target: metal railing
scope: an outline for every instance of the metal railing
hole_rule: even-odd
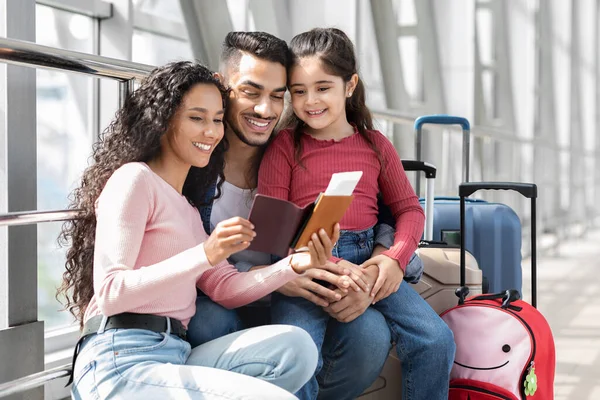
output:
[[[107,78],[119,81],[120,87],[119,105],[122,105],[126,97],[133,89],[132,81],[144,79],[153,68],[152,66],[83,53],[53,48],[16,40],[0,38],[0,62],[30,67],[50,69],[83,74],[99,78]],[[0,214],[0,226],[26,225],[47,222],[63,221],[77,218],[80,213],[76,210],[58,210],[54,211],[35,211]],[[67,376],[72,368],[70,364],[64,366],[44,371],[15,380],[0,384],[0,397],[21,392],[41,386],[50,381]],[[558,151],[570,151],[574,154],[578,154],[565,146],[559,146],[544,140],[522,138],[494,128],[475,126],[470,130],[473,136],[498,140],[543,146]],[[397,124],[412,126],[415,120],[415,116],[392,110],[373,110],[374,117]],[[595,156],[594,152],[579,152],[587,156]]]
[[[0,38],[0,62],[29,67],[56,70],[115,80],[119,82],[119,106],[122,106],[129,93],[133,90],[133,81],[139,81],[146,77],[153,68],[147,65],[83,53],[54,48],[12,39]],[[70,363],[62,366],[30,375],[11,381],[0,384],[0,398],[39,387],[51,381],[68,376],[72,367]],[[80,212],[76,210],[56,210],[52,211],[31,211],[0,214],[0,226],[30,225],[39,223],[63,221],[78,218]]]
[[[573,149],[566,145],[559,145],[547,139],[541,138],[525,138],[511,133],[503,129],[492,127],[472,125],[470,135],[475,137],[486,138],[499,141],[534,145],[557,151],[571,152],[572,154],[593,157],[599,156],[596,152],[590,150],[586,151]],[[384,109],[373,109],[371,111],[374,118],[388,121],[397,124],[413,126],[414,120],[419,116],[415,116],[394,110]]]
[[[68,377],[71,373],[71,364],[67,364],[62,366],[43,371],[20,378],[15,380],[0,384],[0,398],[19,393],[41,386],[48,382],[56,379]]]
[[[530,146],[549,150],[553,152],[557,161],[559,154],[569,154],[571,158],[576,157],[593,159],[595,164],[595,176],[600,177],[600,167],[598,163],[600,155],[597,151],[578,148],[573,148],[568,145],[560,145],[546,138],[535,137],[531,138],[521,136],[500,128],[484,126],[471,125],[470,135],[475,138],[523,146]],[[540,226],[546,231],[551,231],[557,240],[548,247],[541,247],[537,250],[544,251],[554,247],[561,241],[571,236],[578,236],[570,234],[571,228],[584,226],[583,233],[590,225],[594,225],[599,216],[595,209],[585,209],[588,214],[586,222],[570,220],[572,210],[564,210],[559,207],[552,210],[551,219],[546,218]],[[407,113],[394,110],[378,109],[372,109],[373,118],[401,125],[412,126],[416,117]],[[567,187],[566,183],[557,178],[549,182],[537,182],[541,192],[547,189],[559,189]],[[600,194],[600,182],[594,182],[594,194]],[[524,239],[529,233],[528,226],[523,226]],[[543,208],[540,212],[540,218],[547,217]],[[518,176],[510,179],[518,181]],[[521,206],[519,216],[524,211]],[[497,180],[494,178],[486,178],[486,180]],[[447,127],[438,127],[438,129],[447,129]],[[525,239],[523,243],[529,243]],[[529,254],[526,250],[525,255]]]
[[[133,89],[132,81],[139,81],[146,77],[154,67],[153,66],[84,53],[54,48],[12,39],[0,38],[0,61],[11,64],[71,72],[102,78],[106,78],[119,81],[120,88],[119,105],[122,105],[126,97]],[[594,157],[598,155],[592,151],[576,150],[566,146],[560,146],[550,141],[539,138],[524,138],[501,129],[490,127],[472,126],[471,135],[475,137],[484,138],[505,142],[534,145],[560,152],[569,152],[574,156]],[[19,225],[42,222],[64,221],[75,216],[76,211],[70,210],[57,210],[59,211],[27,212],[15,213],[0,215],[0,226],[7,225]],[[417,116],[395,110],[383,109],[375,109],[371,111],[375,118],[407,126],[412,126]]]
[[[148,65],[111,58],[39,45],[34,43],[0,37],[0,62],[9,64],[83,74],[89,76],[115,80],[119,82],[119,106],[122,106],[127,96],[133,89],[133,81],[140,81],[146,77],[154,67]],[[74,218],[78,215],[77,210],[58,210],[54,211],[35,211],[0,214],[0,226],[26,225],[47,222],[65,221]]]
[[[56,70],[73,72],[98,77],[113,79],[125,82],[135,79],[140,80],[149,74],[153,67],[147,65],[79,52],[44,46],[28,42],[6,38],[0,38],[0,58],[4,63]]]
[[[78,210],[57,210],[55,211],[41,211],[19,212],[0,214],[0,226],[8,226],[27,225],[48,222],[54,222],[71,220],[79,217],[80,213]]]

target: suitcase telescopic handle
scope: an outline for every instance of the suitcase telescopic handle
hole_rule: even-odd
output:
[[[402,164],[405,171],[420,171],[424,172],[427,179],[435,179],[437,170],[435,166],[431,164],[422,161],[412,160],[402,160]]]
[[[470,130],[470,123],[466,118],[444,114],[436,114],[432,115],[427,115],[419,117],[415,120],[414,126],[415,130],[422,128],[422,125],[427,124],[453,125],[459,125],[465,130]]]
[[[425,215],[426,217],[424,229],[424,239],[427,241],[432,241],[433,239],[434,193],[434,180],[436,177],[437,168],[433,165],[422,161],[410,160],[402,160],[402,164],[405,171],[420,171],[424,172],[427,180],[427,188],[425,198]],[[416,195],[419,195],[418,191]]]
[[[537,187],[535,184],[523,183],[497,182],[472,182],[459,185],[459,197],[467,197],[480,190],[510,190],[519,192],[522,195],[527,198],[533,198],[537,197]]]
[[[462,182],[469,182],[470,146],[470,123],[466,118],[462,117],[443,114],[436,114],[434,115],[427,115],[419,117],[414,121],[416,159],[422,162],[422,129],[424,124],[449,125],[461,125],[463,132],[462,157]],[[416,186],[416,192],[420,194],[420,183],[417,179]]]
[[[480,190],[510,190],[518,192],[527,198],[531,198],[531,265],[532,271],[531,284],[532,306],[536,307],[537,299],[537,245],[536,213],[537,185],[530,183],[494,182],[466,182],[459,185],[460,209],[460,247],[461,251],[460,260],[460,283],[461,287],[465,286],[466,274],[466,252],[465,248],[466,214],[465,198],[470,195]]]

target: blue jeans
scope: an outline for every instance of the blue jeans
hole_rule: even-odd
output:
[[[311,379],[312,384],[318,387],[319,399],[335,400],[356,398],[370,386],[379,376],[391,348],[391,334],[381,313],[369,307],[363,314],[350,323],[341,323],[330,318],[322,349],[322,367],[315,379]],[[203,294],[197,297],[197,312],[188,325],[188,341],[194,346],[204,343],[254,323],[257,318],[243,322],[237,310],[229,310],[215,303]],[[266,314],[270,321],[270,312],[268,307],[246,307],[244,311],[262,316]],[[211,321],[210,325],[204,321]],[[355,345],[362,342],[361,346]]]
[[[448,398],[449,375],[454,359],[455,345],[451,330],[435,312],[416,292],[408,283],[402,281],[399,290],[369,308],[383,316],[391,333],[392,340],[396,343],[397,354],[402,364],[403,399],[412,399],[423,400]],[[322,308],[303,298],[293,298],[274,293],[272,299],[272,319],[274,323],[295,325],[307,331],[315,342],[319,351],[323,348],[326,331],[331,318]],[[360,264],[370,257],[372,250],[372,230],[358,232],[343,231],[333,254],[356,264]],[[296,394],[301,399],[317,399],[319,388],[315,376]],[[317,376],[323,366],[323,359],[319,357],[316,372]],[[350,399],[354,397],[347,393],[339,399]]]
[[[141,329],[112,329],[91,335],[83,341],[74,369],[73,399],[127,398],[146,399],[173,399],[177,398],[210,400],[255,399],[295,399],[292,393],[299,389],[313,374],[316,365],[317,353],[311,338],[302,330],[289,326],[270,326],[244,330],[212,341],[192,349],[189,343],[167,332],[159,333]]]
[[[193,348],[205,343],[229,334],[245,329],[246,327],[235,309],[228,309],[213,301],[203,293],[199,293],[196,300],[196,312],[188,324],[187,336],[187,340]]]

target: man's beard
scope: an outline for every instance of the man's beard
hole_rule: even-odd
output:
[[[256,147],[260,147],[265,145],[270,137],[273,133],[273,131],[271,131],[268,135],[265,133],[266,137],[267,135],[267,140],[258,142],[254,141],[252,141],[247,137],[244,134],[237,124],[229,123],[227,128],[231,129],[240,141],[249,146]]]

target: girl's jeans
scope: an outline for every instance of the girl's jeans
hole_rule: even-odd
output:
[[[448,327],[435,312],[417,293],[407,282],[402,282],[398,291],[371,306],[384,316],[392,335],[392,339],[396,344],[397,354],[402,364],[402,377],[403,399],[420,400],[448,399],[449,376],[454,358],[455,346],[452,333]],[[320,307],[301,297],[288,297],[275,292],[272,296],[271,314],[273,323],[295,325],[307,331],[313,339],[319,350],[319,358],[315,376],[296,394],[302,400],[317,399],[319,387],[316,377],[322,367],[321,350],[327,326],[331,317]],[[343,231],[332,255],[360,265],[370,257],[373,249],[373,229],[357,232]],[[340,394],[339,399],[352,399],[360,394]],[[419,258],[414,255],[410,262],[419,262]],[[354,368],[351,364],[346,368]]]

